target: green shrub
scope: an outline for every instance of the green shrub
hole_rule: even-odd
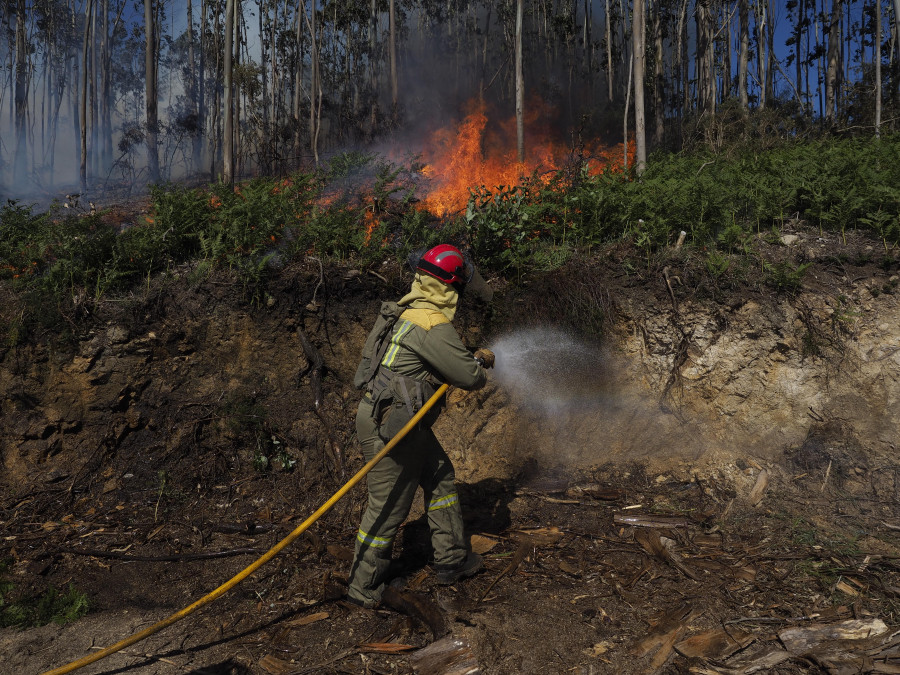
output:
[[[73,622],[85,615],[89,608],[87,596],[70,584],[64,593],[53,587],[39,594],[14,598],[14,584],[3,577],[9,566],[9,561],[0,564],[0,627],[28,628],[42,626],[52,622],[63,625]]]

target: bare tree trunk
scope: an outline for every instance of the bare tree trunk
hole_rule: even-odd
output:
[[[623,169],[627,171],[629,165],[628,158],[628,122],[632,84],[634,54],[632,53],[629,60],[628,75],[626,90],[626,98],[623,119]]]
[[[27,145],[27,126],[26,121],[27,114],[28,65],[26,31],[26,0],[17,0],[16,6],[15,57],[15,123],[16,145],[14,162],[16,177],[23,178],[27,171],[26,167]]]
[[[517,0],[516,19],[515,52],[515,81],[516,103],[517,149],[518,162],[524,163],[525,159],[524,126],[524,86],[522,41],[523,19],[523,0]]]
[[[663,51],[664,47],[663,42],[662,22],[660,16],[660,0],[653,0],[653,27],[656,55],[654,62],[655,71],[654,76],[654,92],[655,130],[654,139],[657,146],[662,145],[664,137],[665,103],[666,85],[665,81]]]
[[[156,26],[155,11],[153,0],[144,0],[144,11],[146,40],[145,47],[145,98],[147,135],[146,140],[148,160],[148,177],[151,182],[157,182],[160,176],[159,169],[158,142],[157,68],[156,53]]]
[[[767,8],[765,0],[760,0],[755,7],[756,33],[757,43],[757,66],[758,80],[760,89],[759,104],[759,109],[764,109],[767,102],[767,95],[768,91],[766,86],[767,80],[767,44],[766,36]]]
[[[234,28],[235,0],[227,0],[225,12],[224,45],[224,68],[223,72],[224,106],[223,157],[223,181],[230,184],[234,182],[234,142],[233,70]]]
[[[766,59],[765,80],[766,100],[770,101],[774,99],[774,70],[773,63],[776,57],[774,47],[775,25],[775,16],[772,7],[771,0],[766,0],[767,18],[766,24],[767,34],[767,55]]]
[[[95,179],[99,175],[97,145],[97,109],[97,50],[96,46],[97,24],[97,6],[96,1],[91,18],[91,29],[90,33],[92,37],[90,45],[90,76],[89,80],[90,140],[88,147],[88,156],[90,163],[90,174]]]
[[[613,102],[613,72],[612,49],[612,39],[610,9],[610,0],[606,0],[605,8],[606,28],[606,45],[607,67],[608,101]]]
[[[309,119],[310,145],[313,154],[315,166],[319,165],[318,151],[319,115],[320,108],[317,104],[321,99],[321,89],[319,63],[319,50],[317,38],[316,13],[315,0],[311,4],[310,18],[307,19],[311,39],[310,46],[311,63],[310,86],[310,115]]]
[[[243,169],[242,138],[240,131],[240,126],[242,113],[241,98],[241,90],[238,82],[232,77],[234,110],[232,127],[233,133],[233,179],[236,180],[241,174]],[[233,60],[232,69],[239,67],[241,60],[241,27],[242,15],[241,0],[234,0],[234,26]]]
[[[395,0],[390,0],[389,7],[389,29],[390,71],[391,85],[392,107],[391,115],[395,124],[397,123],[399,116],[399,90],[397,66],[396,31]]]
[[[369,55],[371,98],[370,123],[370,134],[375,135],[378,121],[378,82],[376,64],[377,34],[377,0],[371,0],[370,7],[369,38]],[[448,30],[451,25],[448,21]]]
[[[881,0],[875,0],[875,12],[876,16],[875,35],[875,132],[875,137],[880,139],[880,133],[882,106],[882,84],[881,61],[882,21],[882,13]]]
[[[676,50],[679,68],[678,68],[680,87],[681,119],[683,120],[685,116],[690,109],[690,102],[688,72],[687,51],[687,41],[685,37],[687,11],[689,0],[682,0],[682,5],[678,20]]]
[[[80,104],[80,179],[82,191],[86,191],[87,187],[87,95],[89,71],[88,54],[90,39],[91,16],[93,12],[93,0],[88,0],[85,11],[85,17],[84,36],[82,52],[82,78]]]
[[[187,0],[186,5],[187,34],[188,38],[188,83],[187,90],[190,109],[195,118],[193,130],[191,160],[191,168],[197,166],[200,159],[200,147],[201,129],[198,105],[197,69],[195,57],[195,42],[192,0]]]
[[[647,150],[646,143],[644,89],[645,54],[644,35],[644,4],[645,0],[634,0],[632,16],[633,61],[634,73],[635,132],[636,155],[635,160],[635,169],[638,176],[646,169]]]
[[[749,55],[749,0],[739,0],[739,43],[738,82],[738,96],[741,108],[746,112],[749,108],[748,81]]]
[[[301,110],[302,75],[303,53],[303,22],[300,15],[305,15],[305,0],[299,0],[297,9],[295,33],[296,53],[296,65],[294,69],[294,94],[292,104],[292,113],[294,125],[293,145],[294,163],[295,168],[299,163],[301,152],[301,124],[300,120]]]
[[[710,6],[710,0],[697,0],[695,10],[697,42],[696,58],[697,90],[698,107],[703,112],[713,111],[713,103],[711,99],[713,74],[710,67],[711,61],[710,54],[712,50],[710,25],[711,21]]]
[[[895,53],[900,61],[900,0],[893,0],[894,16],[894,22],[895,42],[897,46]]]
[[[825,119],[831,122],[835,120],[837,97],[838,79],[841,71],[840,62],[841,37],[840,32],[840,23],[842,7],[842,0],[832,0],[832,10],[828,35],[827,58],[827,65],[825,81],[825,107]]]
[[[802,91],[803,60],[801,51],[803,34],[803,27],[806,11],[806,7],[805,0],[799,0],[797,6],[797,19],[794,32],[795,70],[796,80],[798,89]]]
[[[726,4],[721,6],[722,21],[722,25],[720,30],[724,32],[723,77],[723,99],[733,95],[732,43],[732,34],[731,27],[733,12],[729,11]]]
[[[211,118],[209,122],[207,159],[209,168],[209,181],[215,181],[218,163],[221,150],[221,137],[219,131],[221,125],[220,116],[222,97],[221,87],[213,86],[212,99],[210,109]],[[220,63],[223,63],[224,55],[224,50],[219,42],[223,32],[220,22],[220,14],[217,9],[213,9],[212,19],[213,23],[212,37],[213,41],[211,53],[215,54],[215,61],[213,65],[213,81],[217,81],[220,71]]]

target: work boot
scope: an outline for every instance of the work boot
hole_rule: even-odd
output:
[[[483,557],[477,553],[469,552],[464,560],[456,565],[450,566],[443,566],[435,565],[434,568],[436,582],[441,585],[451,585],[460,579],[472,576],[482,569],[483,565]]]
[[[366,609],[373,609],[377,606],[377,602],[373,600],[365,600],[347,595],[342,599],[347,603]]]

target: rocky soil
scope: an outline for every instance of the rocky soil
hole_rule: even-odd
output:
[[[800,230],[785,237],[761,234],[752,244],[756,254],[722,263],[694,247],[647,255],[622,244],[572,261],[562,270],[515,280],[491,279],[496,298],[490,307],[464,305],[456,324],[467,345],[493,347],[499,358],[488,387],[478,392],[453,391],[435,430],[455,462],[472,545],[487,558],[484,572],[450,588],[436,587],[429,572],[427,527],[417,504],[399,536],[395,553],[406,564],[405,582],[374,612],[341,601],[365,489],[357,487],[290,547],[227,594],[188,617],[78,673],[737,673],[900,672],[897,605],[900,594],[900,503],[897,492],[900,392],[900,261],[877,241]],[[362,465],[352,426],[358,394],[351,385],[359,351],[381,299],[402,296],[410,277],[397,266],[363,270],[308,260],[277,271],[264,289],[246,289],[227,277],[198,279],[179,269],[125,298],[104,299],[71,317],[70,330],[0,349],[0,523],[8,601],[71,585],[89,597],[88,616],[68,625],[0,630],[0,672],[40,674],[106,647],[186,607],[237,574],[300,524]],[[15,306],[7,295],[1,319],[8,323]]]

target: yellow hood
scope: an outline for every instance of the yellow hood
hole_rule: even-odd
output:
[[[451,286],[429,275],[416,273],[410,292],[398,301],[398,305],[419,309],[437,309],[450,321],[454,319],[459,297],[458,292]]]

